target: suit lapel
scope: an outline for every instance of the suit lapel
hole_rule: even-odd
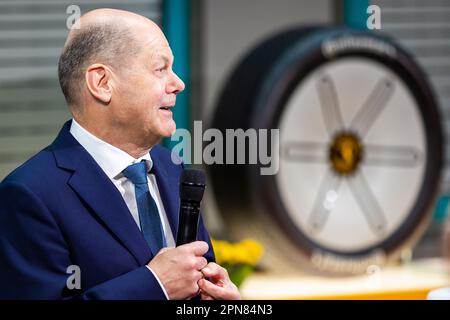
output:
[[[136,259],[140,265],[146,264],[152,256],[151,252],[120,193],[114,185],[89,154],[73,137],[70,133],[70,120],[63,128],[52,146],[58,166],[65,169],[74,170],[73,174],[67,183],[84,201],[104,223],[106,226],[129,251]]]

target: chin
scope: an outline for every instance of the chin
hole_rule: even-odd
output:
[[[172,119],[171,123],[169,123],[162,128],[161,132],[163,137],[167,138],[172,136],[176,131],[176,125],[174,121]]]

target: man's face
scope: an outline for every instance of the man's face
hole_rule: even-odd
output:
[[[119,72],[117,79],[116,93],[112,100],[114,104],[114,121],[120,122],[118,127],[125,127],[127,131],[132,132],[132,136],[138,137],[150,141],[170,136],[176,131],[176,125],[173,119],[171,109],[176,103],[176,94],[184,90],[184,84],[172,70],[173,58],[172,52],[162,32],[154,33],[150,38],[148,30],[142,37],[147,37],[149,41],[142,41],[142,51],[135,57],[126,62],[124,69]]]

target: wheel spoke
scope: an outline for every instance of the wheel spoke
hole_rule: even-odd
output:
[[[286,160],[292,162],[318,162],[322,163],[328,161],[328,145],[324,143],[308,142],[286,142],[281,148],[281,156]]]
[[[369,145],[364,146],[364,164],[378,166],[410,167],[415,167],[422,163],[424,157],[422,152],[415,147],[403,146],[391,146]]]
[[[378,202],[372,192],[362,172],[360,172],[351,177],[349,177],[348,182],[354,196],[370,227],[375,234],[381,235],[385,232],[387,227],[386,223],[386,219]]]
[[[344,124],[339,106],[336,90],[333,82],[331,78],[327,75],[321,75],[318,79],[316,83],[319,98],[325,125],[331,137],[337,132],[344,129]]]
[[[338,190],[342,179],[329,169],[326,173],[321,183],[317,194],[315,199],[313,208],[309,216],[308,221],[308,225],[313,232],[317,232],[321,230],[324,226],[328,218],[330,213],[333,209],[337,200],[338,196]]]
[[[350,129],[358,133],[358,134],[361,139],[365,136],[372,126],[387,104],[394,91],[394,83],[388,78],[382,78],[378,82],[373,90],[361,108],[357,113],[353,119],[350,124]]]

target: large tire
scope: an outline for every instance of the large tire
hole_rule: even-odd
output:
[[[432,90],[423,72],[406,51],[389,39],[368,32],[351,30],[346,28],[303,28],[284,32],[268,39],[251,51],[235,68],[221,92],[212,125],[225,133],[225,129],[280,129],[280,171],[275,175],[260,175],[261,165],[210,165],[214,192],[228,229],[235,238],[254,236],[266,246],[266,265],[285,270],[307,270],[338,274],[364,273],[369,265],[385,263],[396,259],[401,249],[412,245],[425,230],[438,188],[442,158],[442,136],[437,104]],[[351,148],[349,166],[339,167],[339,162],[342,158],[341,139]],[[307,150],[319,150],[316,155]]]

